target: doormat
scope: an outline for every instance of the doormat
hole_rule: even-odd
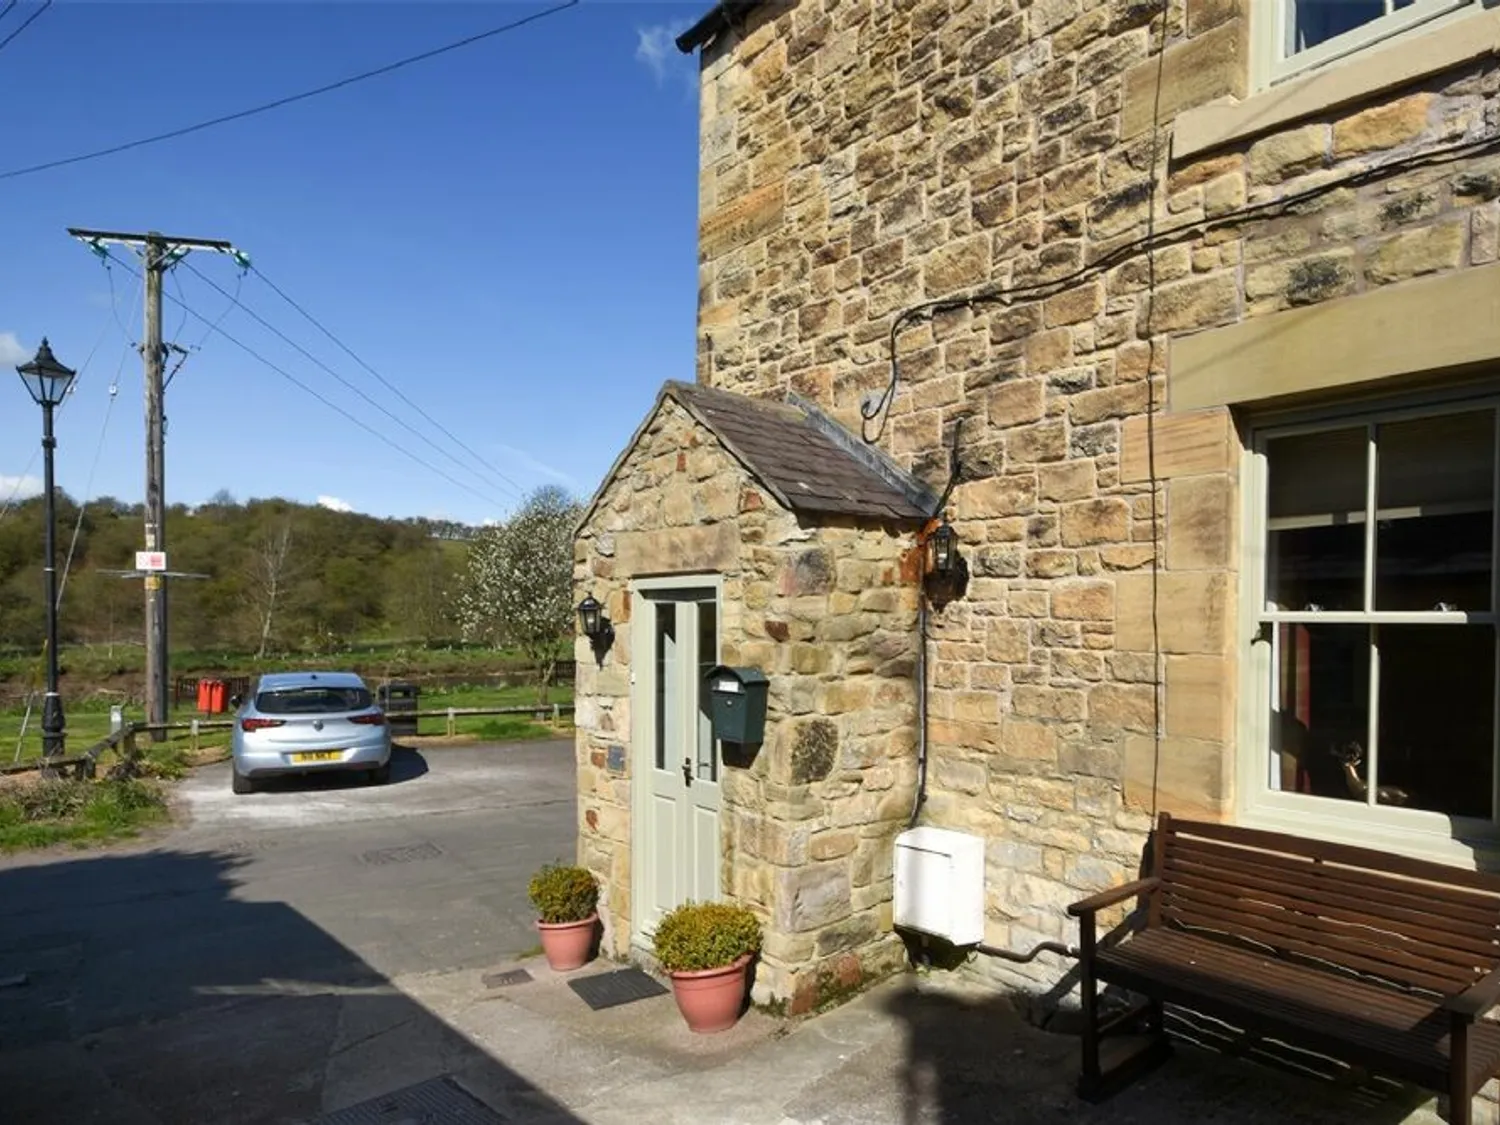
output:
[[[591,1009],[598,1010],[666,994],[668,990],[647,974],[637,968],[632,967],[569,981],[568,986],[586,1002]]]
[[[442,1077],[392,1092],[318,1118],[310,1125],[415,1125],[419,1123],[435,1125],[506,1125],[504,1119],[465,1091],[450,1078]]]

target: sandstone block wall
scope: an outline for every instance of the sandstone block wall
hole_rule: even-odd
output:
[[[630,725],[630,581],[639,576],[720,574],[724,580],[720,621],[722,662],[761,668],[770,678],[766,741],[751,761],[721,765],[722,891],[760,914],[767,937],[755,984],[758,1001],[785,1000],[795,1011],[898,960],[890,933],[891,845],[913,804],[915,584],[903,568],[911,534],[877,526],[805,524],[779,506],[687,411],[668,399],[599,498],[575,543],[575,579],[579,597],[590,591],[606,605],[617,634],[601,668],[584,640],[578,646],[577,716],[579,856],[605,886],[606,949],[617,956],[629,953],[631,934],[631,785],[636,778]]]
[[[1170,357],[1173,338],[1492,261],[1500,254],[1500,160],[1471,154],[1398,170],[1395,161],[1484,136],[1500,121],[1495,64],[1477,63],[1186,161],[1171,160],[1171,123],[1182,110],[1250,91],[1246,0],[1170,0],[1164,27],[1153,0],[801,0],[767,6],[740,35],[705,52],[702,80],[699,380],[753,394],[792,388],[858,430],[860,400],[886,383],[889,339],[897,315],[928,300],[1057,282],[1053,287],[911,321],[896,335],[901,377],[879,445],[934,484],[946,477],[947,444],[961,419],[966,480],[950,510],[974,575],[968,594],[934,619],[931,823],[981,832],[989,842],[989,940],[1016,946],[1069,935],[1066,903],[1134,874],[1153,809],[1209,818],[1235,815],[1235,755],[1261,751],[1237,745],[1240,418],[1223,409],[1172,412]],[[1154,201],[1158,241],[1150,260],[1139,246]],[[1161,133],[1152,129],[1159,73]]]

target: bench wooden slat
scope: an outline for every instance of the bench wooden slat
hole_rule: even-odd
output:
[[[1374,873],[1264,855],[1207,842],[1180,838],[1172,841],[1171,854],[1182,857],[1192,856],[1205,865],[1222,867],[1227,871],[1249,871],[1336,889],[1357,890],[1358,897],[1372,909],[1381,910],[1388,906],[1418,911],[1430,918],[1442,918],[1446,924],[1450,921],[1468,934],[1493,936],[1500,931],[1500,892],[1492,898],[1461,890],[1462,902],[1434,884],[1380,876]]]
[[[1401,876],[1433,884],[1444,897],[1460,895],[1459,887],[1478,892],[1471,897],[1475,905],[1495,904],[1497,892],[1495,878],[1487,874],[1374,850],[1235,826],[1169,818],[1168,833],[1184,840],[1199,837],[1286,855],[1297,855],[1337,864],[1350,869]]]
[[[1354,950],[1329,936],[1304,936],[1292,927],[1282,925],[1271,918],[1252,925],[1234,906],[1220,910],[1205,906],[1185,915],[1179,906],[1168,903],[1163,908],[1164,919],[1191,927],[1206,929],[1241,941],[1252,942],[1270,951],[1279,951],[1325,962],[1342,969],[1379,978],[1386,982],[1424,989],[1437,997],[1457,989],[1450,978],[1421,969],[1404,966]]]
[[[1237,865],[1203,863],[1196,855],[1178,850],[1166,870],[1186,880],[1196,877],[1221,880],[1221,872],[1232,872],[1235,884],[1255,891],[1279,894],[1292,910],[1303,904],[1327,917],[1354,923],[1364,920],[1394,934],[1430,943],[1450,956],[1468,954],[1491,961],[1500,956],[1500,925],[1444,926],[1441,918],[1414,908],[1391,905],[1383,905],[1378,914],[1371,913],[1370,900],[1334,888],[1300,886],[1297,882]]]
[[[1152,994],[1165,991],[1168,1000],[1267,1032],[1295,1028],[1307,1045],[1341,1059],[1363,1062],[1385,1073],[1432,1088],[1446,1088],[1449,1028],[1428,1002],[1381,987],[1341,981],[1331,988],[1327,974],[1161,927],[1098,955],[1111,978],[1129,977]],[[1500,1065],[1500,1025],[1476,1023],[1470,1045],[1471,1075],[1489,1074]],[[1471,1079],[1472,1093],[1484,1084]]]
[[[1108,981],[1144,994],[1156,1042],[1162,1041],[1162,1003],[1173,1002],[1450,1095],[1456,1125],[1470,1122],[1472,1095],[1500,1070],[1500,1023],[1477,1018],[1495,993],[1489,987],[1470,1004],[1450,1007],[1452,999],[1500,968],[1500,876],[1237,826],[1183,822],[1163,813],[1151,843],[1149,904],[1100,945],[1093,912],[1080,916],[1083,1005],[1083,1086],[1086,1094],[1099,1091],[1129,1068],[1101,1069],[1098,984]]]
[[[1491,946],[1480,951],[1449,949],[1435,942],[1393,931],[1377,916],[1316,906],[1296,897],[1245,885],[1229,885],[1172,862],[1167,867],[1171,879],[1164,900],[1164,910],[1173,911],[1183,920],[1191,920],[1197,903],[1204,903],[1216,911],[1242,912],[1294,929],[1296,934],[1315,941],[1325,938],[1337,947],[1385,959],[1388,954],[1392,963],[1439,976],[1455,988],[1467,987],[1482,975],[1482,967],[1493,963],[1500,955],[1500,948]]]

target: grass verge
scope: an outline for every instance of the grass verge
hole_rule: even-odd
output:
[[[135,836],[146,827],[163,821],[168,816],[165,797],[156,781],[141,779],[90,781],[38,779],[0,789],[0,853],[67,843],[79,846]]]

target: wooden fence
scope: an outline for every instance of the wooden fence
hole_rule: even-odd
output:
[[[124,760],[133,760],[139,756],[136,735],[187,731],[191,733],[191,750],[198,750],[200,735],[204,732],[233,729],[234,719],[194,719],[164,723],[129,722],[96,743],[81,755],[39,759],[0,768],[0,775],[39,771],[49,776],[72,776],[90,778],[96,776],[99,759],[108,751],[117,751]],[[489,708],[448,708],[386,713],[389,721],[432,719],[445,719],[445,737],[455,737],[458,717],[520,715],[530,716],[533,722],[547,722],[555,728],[560,727],[562,716],[574,712],[574,704],[553,703]]]

